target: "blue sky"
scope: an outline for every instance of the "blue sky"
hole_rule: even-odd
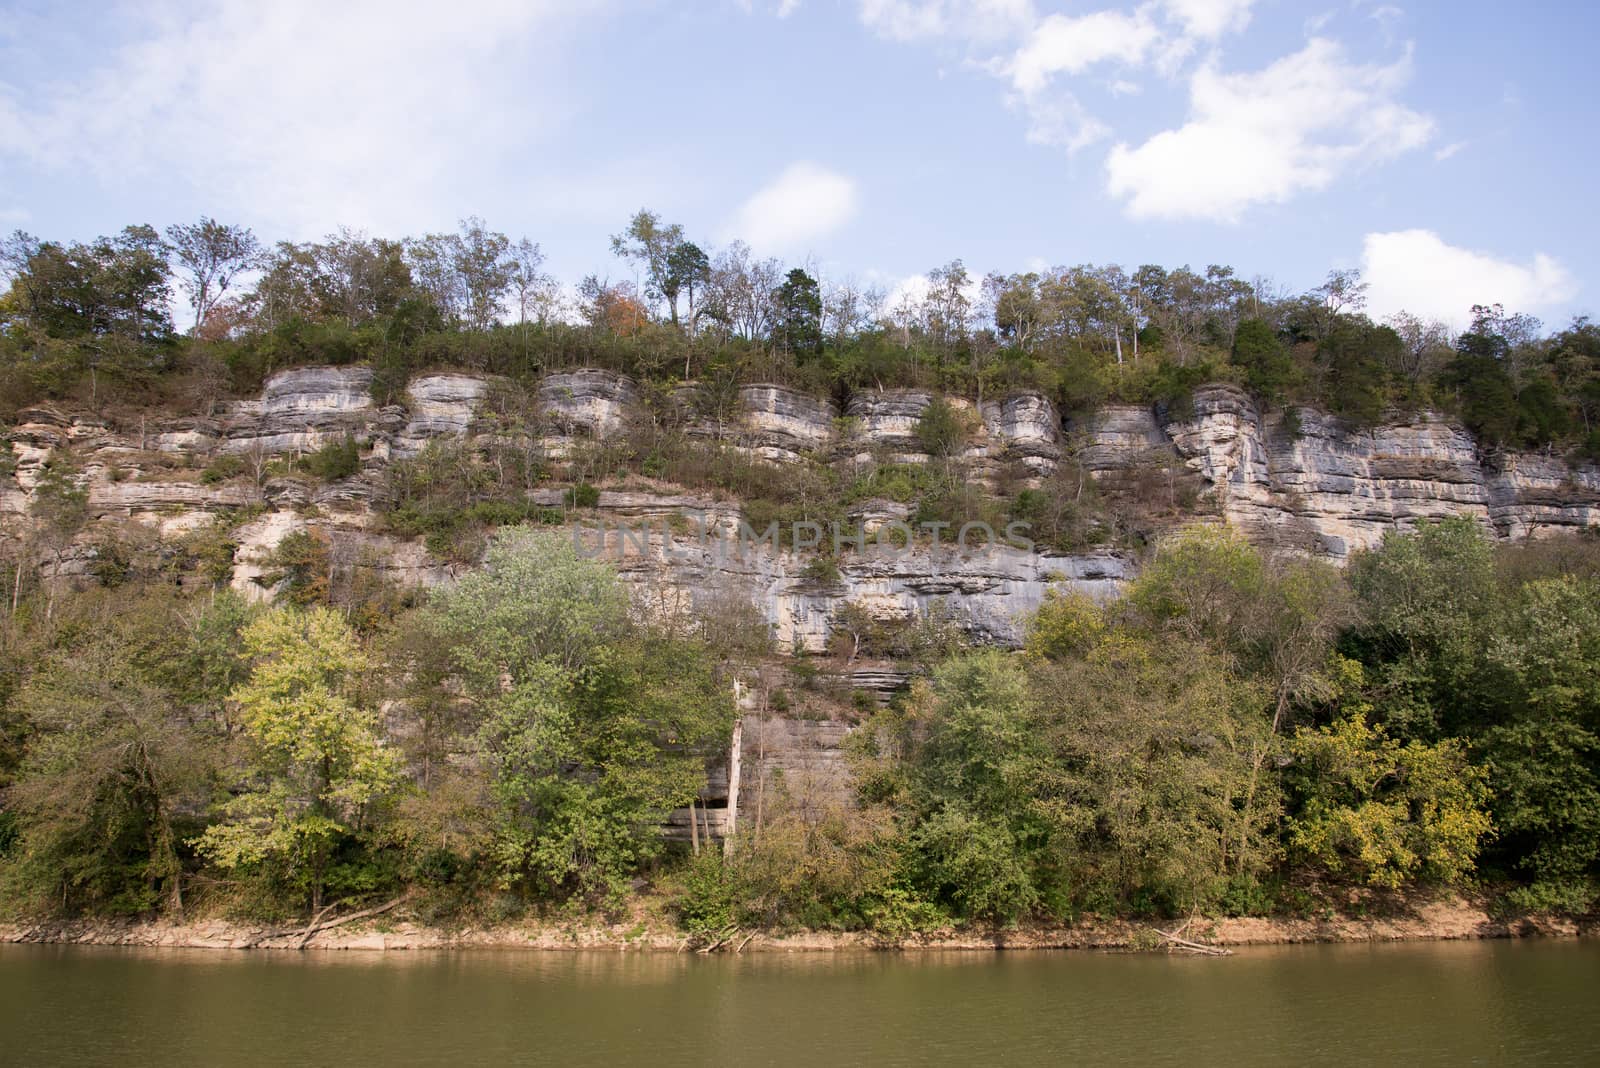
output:
[[[391,236],[450,228],[466,214],[543,243],[552,270],[570,281],[592,270],[624,277],[606,242],[636,208],[648,205],[708,246],[742,236],[759,252],[888,287],[958,256],[976,273],[1085,262],[1227,264],[1295,291],[1314,286],[1331,267],[1363,267],[1377,314],[1405,308],[1461,323],[1471,302],[1497,300],[1556,324],[1594,308],[1600,263],[1593,209],[1595,66],[1587,54],[1600,22],[1590,5],[1364,0],[1161,0],[1048,4],[1026,0],[792,0],[347,2],[224,0],[212,3],[4,4],[0,16],[0,227],[82,239],[134,222],[168,223],[208,215],[253,226],[263,238],[311,239],[344,224]]]

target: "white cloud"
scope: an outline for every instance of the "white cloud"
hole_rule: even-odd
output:
[[[1190,36],[1213,41],[1225,33],[1241,31],[1248,23],[1255,0],[1163,0],[1169,17],[1179,21]]]
[[[943,5],[935,0],[924,2],[917,0],[861,0],[860,19],[867,28],[890,39],[905,41],[941,36],[947,31]]]
[[[1030,143],[1063,148],[1070,152],[1076,152],[1108,137],[1111,132],[1109,127],[1089,113],[1074,95],[1059,90],[1052,93],[1018,100],[1029,118],[1027,139]]]
[[[801,5],[801,0],[780,0],[776,13],[776,17],[780,19],[785,19],[792,15]]]
[[[527,143],[556,111],[557,91],[545,99],[525,87],[529,70],[549,66],[567,29],[608,5],[587,4],[580,14],[558,0],[458,0],[445,12],[424,0],[358,0],[332,5],[315,0],[225,1],[203,5],[183,2],[133,8],[125,45],[99,56],[89,52],[67,80],[24,99],[0,96],[0,129],[8,133],[0,155],[19,155],[49,169],[96,169],[108,183],[131,174],[163,174],[205,193],[203,211],[239,213],[302,233],[341,224],[407,227],[475,207],[454,202],[479,182],[508,144]]]
[[[889,287],[883,305],[887,313],[892,316],[898,316],[904,309],[918,307],[926,299],[930,286],[928,279],[923,273],[904,277]]]
[[[954,37],[977,43],[1000,41],[1026,30],[1037,19],[1031,0],[860,0],[859,17],[864,26],[883,37],[899,41],[910,41]]]
[[[1299,194],[1324,189],[1343,175],[1421,147],[1433,137],[1432,119],[1399,103],[1396,96],[1411,74],[1410,53],[1393,63],[1364,64],[1348,60],[1339,44],[1313,35],[1302,49],[1258,71],[1228,74],[1219,68],[1219,42],[1248,28],[1259,0],[1126,0],[1081,14],[1039,14],[1030,0],[859,0],[859,18],[868,29],[890,40],[927,43],[947,56],[953,47],[961,50],[969,68],[983,71],[1007,84],[1006,104],[1027,118],[1027,141],[1076,152],[1112,136],[1111,125],[1084,104],[1083,82],[1091,75],[1111,101],[1140,89],[1134,73],[1154,73],[1158,89],[1188,71],[1189,121],[1138,144],[1118,144],[1108,155],[1108,187],[1134,217],[1236,220],[1251,206],[1284,202]],[[1379,0],[1354,0],[1387,27],[1396,10]],[[1314,34],[1333,16],[1331,11],[1306,20],[1307,34]],[[1195,70],[1195,55],[1210,57]]]
[[[797,162],[788,167],[771,183],[759,190],[741,205],[726,229],[725,240],[741,239],[762,252],[797,251],[808,242],[830,234],[849,221],[855,214],[859,200],[855,183],[847,177],[810,162]]]
[[[1130,14],[1114,11],[1102,11],[1078,17],[1051,15],[1038,24],[1025,44],[1014,55],[1006,68],[1015,89],[1026,95],[1038,94],[1058,74],[1078,74],[1094,65],[1108,61],[1131,65],[1139,64],[1159,39],[1159,31],[1142,7]]]
[[[1319,35],[1336,17],[1338,12],[1329,10],[1307,16],[1304,22],[1304,34],[1308,37]]]
[[[1470,308],[1475,304],[1500,303],[1513,311],[1534,311],[1568,302],[1578,294],[1575,280],[1560,262],[1540,252],[1527,264],[1497,258],[1490,254],[1449,245],[1433,231],[1417,229],[1365,235],[1361,274],[1368,285],[1368,311],[1381,318],[1403,310],[1427,319],[1438,319],[1458,330],[1470,325]]]
[[[1380,4],[1369,13],[1369,17],[1377,23],[1385,40],[1391,42],[1395,40],[1397,27],[1405,19],[1405,12],[1397,6],[1385,4]]]
[[[1303,49],[1256,73],[1226,74],[1209,65],[1196,72],[1190,84],[1191,118],[1182,128],[1161,132],[1135,148],[1119,143],[1108,157],[1108,189],[1127,202],[1127,213],[1137,218],[1196,218],[1235,222],[1244,210],[1259,204],[1281,203],[1302,192],[1324,189],[1343,173],[1401,155],[1426,143],[1433,134],[1432,120],[1395,102],[1394,95],[1410,77],[1409,57],[1387,66],[1349,64],[1337,42],[1315,38]]]
[[[1060,147],[1074,153],[1111,135],[1110,127],[1093,115],[1073,92],[1053,84],[1060,75],[1076,76],[1095,66],[1110,63],[1129,69],[1141,66],[1162,43],[1162,34],[1143,6],[1130,13],[1107,10],[1080,16],[1050,15],[1033,27],[1022,44],[1009,58],[988,63],[988,70],[1008,80],[1014,91],[1007,103],[1028,115],[1027,139],[1030,143]],[[1114,79],[1112,94],[1134,83]]]

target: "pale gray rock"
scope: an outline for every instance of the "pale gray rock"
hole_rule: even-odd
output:
[[[620,431],[629,420],[637,403],[637,389],[631,379],[608,371],[589,369],[548,375],[540,384],[537,393],[543,416],[559,437],[566,439],[577,437],[600,438]]]
[[[235,403],[223,421],[226,438],[221,451],[238,454],[260,451],[268,454],[299,453],[314,450],[350,434],[364,440],[369,436],[368,425],[374,410],[371,396],[372,370],[360,367],[307,367],[282,371],[268,378],[260,399]]]
[[[396,457],[414,456],[431,440],[438,438],[463,438],[472,426],[489,388],[489,381],[483,376],[453,373],[424,375],[411,380],[406,389],[406,409],[409,416],[404,427],[396,436],[389,451]]]
[[[740,443],[755,455],[777,462],[797,462],[806,455],[820,452],[831,446],[836,434],[835,423],[839,413],[833,403],[784,386],[762,384],[742,387],[739,391],[739,401],[744,413],[744,431]]]
[[[1018,458],[1034,475],[1047,476],[1054,472],[1061,457],[1062,420],[1053,403],[1042,394],[1026,392],[1012,395],[998,401],[985,401],[981,407],[983,426],[990,438],[1001,446],[1003,454]]]
[[[1524,538],[1600,524],[1600,472],[1547,453],[1484,453],[1465,430],[1441,416],[1424,412],[1358,430],[1316,410],[1297,411],[1294,434],[1281,412],[1262,413],[1244,392],[1221,385],[1197,390],[1191,406],[1178,413],[1124,405],[1106,407],[1063,428],[1049,398],[1026,392],[983,402],[951,401],[970,421],[966,476],[978,480],[1018,459],[1043,475],[1065,450],[1096,479],[1115,480],[1155,463],[1184,469],[1209,492],[1219,517],[1259,542],[1340,560],[1422,520],[1461,515],[1480,521],[1498,538]],[[404,406],[374,407],[370,372],[357,368],[299,368],[272,376],[260,398],[234,405],[223,421],[176,420],[111,429],[101,420],[30,408],[7,433],[11,473],[0,482],[0,511],[23,522],[45,463],[57,449],[71,448],[82,462],[71,477],[86,489],[95,521],[147,523],[164,534],[181,533],[241,507],[264,504],[270,511],[246,525],[234,581],[257,591],[263,557],[289,529],[314,529],[328,536],[343,568],[367,567],[400,584],[427,585],[449,580],[462,569],[429,558],[420,540],[385,535],[379,518],[389,463],[441,438],[483,449],[508,439],[483,413],[492,380],[478,374],[432,374],[411,381]],[[1000,546],[936,558],[925,548],[892,560],[847,541],[820,546],[837,560],[838,581],[820,582],[806,570],[814,555],[765,543],[740,556],[729,548],[742,520],[738,501],[634,481],[627,489],[603,488],[597,508],[571,511],[569,529],[606,525],[623,575],[640,606],[667,614],[740,609],[763,620],[780,648],[818,651],[826,646],[843,606],[854,603],[884,621],[942,612],[977,639],[1015,646],[1024,620],[1053,588],[1112,598],[1133,574],[1133,560],[1107,553],[1047,557]],[[753,385],[710,406],[698,386],[677,391],[682,420],[705,420],[709,406],[728,412],[720,426],[701,428],[779,464],[811,456],[926,461],[915,428],[932,395],[920,390],[865,390],[852,397],[842,421],[831,401],[778,385]],[[534,391],[542,420],[558,446],[616,436],[646,416],[637,388],[623,376],[593,370],[552,374]],[[370,446],[360,474],[330,485],[296,475],[201,484],[198,474],[215,446],[253,458],[308,449],[348,433]],[[909,507],[884,499],[854,505],[849,520],[869,533],[910,518]],[[564,508],[561,488],[531,492],[533,504]],[[188,469],[157,458],[155,452],[186,458]],[[615,532],[617,522],[630,523],[630,540]]]
[[[912,463],[926,462],[928,457],[917,436],[917,426],[933,397],[930,392],[908,389],[862,390],[851,395],[846,406],[846,417],[852,421],[852,443],[856,446],[860,459],[870,458],[872,450],[886,451],[891,462]]]

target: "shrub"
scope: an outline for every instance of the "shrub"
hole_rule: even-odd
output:
[[[810,560],[801,571],[801,577],[805,582],[820,586],[837,586],[842,580],[842,573],[836,561],[830,556],[817,556]]]
[[[577,484],[569,489],[566,494],[566,502],[570,507],[587,508],[593,508],[598,506],[600,498],[600,492],[597,487],[585,482]]]
[[[949,457],[958,454],[969,436],[967,421],[945,398],[939,397],[932,400],[922,413],[915,428],[916,437],[923,450],[933,457]]]
[[[691,859],[678,875],[676,889],[671,899],[671,907],[680,928],[693,934],[709,934],[724,931],[738,923],[739,899],[734,875],[718,849],[711,848]]]
[[[302,458],[299,463],[306,471],[325,481],[335,481],[352,476],[359,470],[359,448],[353,436],[347,434],[341,441],[329,443]]]
[[[243,474],[247,468],[242,457],[234,455],[218,455],[201,471],[200,480],[203,484],[211,485],[230,480]]]

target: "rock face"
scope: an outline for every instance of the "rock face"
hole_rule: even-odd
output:
[[[860,392],[849,398],[845,415],[854,422],[852,432],[860,452],[857,459],[864,462],[871,459],[871,449],[885,450],[893,463],[924,463],[929,458],[917,436],[917,427],[924,412],[932,401],[932,394],[924,391],[901,389],[883,389]]]
[[[406,394],[409,419],[394,441],[391,452],[398,456],[416,455],[431,439],[443,437],[459,438],[465,436],[475,419],[490,384],[483,377],[463,374],[435,374],[416,377],[407,386]]]
[[[289,533],[309,529],[327,537],[334,569],[346,577],[365,569],[406,586],[447,582],[462,568],[429,556],[420,540],[385,534],[374,504],[389,465],[442,438],[480,448],[506,441],[504,425],[485,416],[496,383],[479,375],[443,372],[411,380],[401,405],[378,408],[371,399],[372,372],[362,368],[298,368],[272,375],[259,398],[233,404],[220,419],[153,419],[122,427],[45,408],[26,410],[6,435],[11,461],[0,481],[0,513],[24,524],[52,456],[69,454],[68,477],[86,491],[90,528],[54,564],[63,575],[84,573],[93,559],[95,530],[103,523],[137,523],[166,538],[249,515],[235,528],[234,585],[256,597],[270,594],[261,584],[272,549]],[[1600,472],[1540,453],[1483,454],[1464,429],[1427,413],[1358,431],[1320,412],[1301,410],[1290,428],[1281,413],[1261,414],[1248,396],[1230,387],[1207,387],[1184,413],[1111,405],[1065,428],[1049,399],[1027,392],[974,404],[951,400],[970,430],[964,453],[969,478],[981,480],[1013,461],[1042,476],[1069,455],[1094,478],[1140,485],[1137,474],[1154,466],[1186,470],[1215,497],[1215,512],[1257,541],[1342,560],[1391,531],[1442,516],[1472,516],[1501,538],[1518,538],[1600,524]],[[1110,598],[1133,573],[1133,561],[1109,552],[1064,557],[982,545],[936,555],[925,545],[897,557],[842,544],[833,569],[813,567],[817,554],[761,545],[739,555],[723,542],[739,528],[739,503],[699,493],[607,487],[585,519],[651,525],[618,554],[619,569],[640,602],[660,612],[718,612],[738,626],[766,624],[781,649],[824,649],[848,606],[884,621],[941,614],[983,640],[1010,645],[1020,640],[1019,622],[1054,588]],[[928,461],[916,428],[933,395],[918,390],[871,390],[855,394],[845,408],[787,387],[763,383],[727,394],[714,426],[695,414],[702,399],[692,386],[673,396],[688,426],[776,464],[852,457],[856,463]],[[647,417],[637,387],[627,378],[603,370],[551,374],[532,392],[538,424],[517,432],[556,459],[586,440],[607,440]],[[363,445],[361,471],[330,484],[264,465],[269,457],[313,449],[348,434]],[[870,533],[911,518],[905,505],[870,499],[851,506],[851,517]],[[529,495],[535,505],[562,508],[565,491],[551,487]],[[718,535],[702,543],[696,524]]]
[[[1128,405],[1112,405],[1101,408],[1074,427],[1075,457],[1084,469],[1096,476],[1118,473],[1134,465],[1170,455],[1174,448],[1151,408]]]
[[[760,384],[742,387],[738,395],[745,422],[745,445],[753,454],[765,459],[781,462],[797,462],[808,454],[819,452],[831,445],[836,433],[837,407],[831,402],[784,386]]]
[[[1114,597],[1133,570],[1128,560],[1113,554],[1064,555],[1026,552],[1010,545],[976,547],[964,552],[949,544],[940,551],[921,546],[907,553],[882,551],[870,543],[866,553],[840,556],[837,577],[818,578],[806,570],[814,555],[733,541],[726,526],[706,539],[671,537],[660,528],[643,545],[612,532],[600,557],[616,562],[621,576],[635,588],[635,599],[661,614],[710,615],[738,626],[738,612],[752,608],[767,624],[778,649],[814,653],[824,651],[845,607],[854,605],[880,621],[907,621],[940,616],[982,641],[1007,647],[1021,644],[1023,620],[1039,607],[1050,590],[1073,591],[1101,600]]]
[[[1061,457],[1062,420],[1053,403],[1041,394],[1021,393],[996,401],[985,401],[981,409],[984,428],[993,440],[1012,453],[1033,473],[1046,476],[1054,472]]]
[[[308,367],[279,372],[267,379],[261,399],[235,403],[224,422],[227,437],[221,448],[228,453],[246,453],[257,450],[272,454],[312,450],[350,434],[366,431],[373,409],[371,393],[372,370],[360,367]]]
[[[389,468],[441,439],[496,453],[509,441],[557,460],[650,418],[721,441],[774,465],[827,461],[925,463],[930,459],[916,430],[934,395],[919,390],[871,390],[851,396],[842,414],[834,401],[769,383],[718,392],[714,406],[698,387],[682,387],[668,398],[669,411],[648,411],[633,381],[607,371],[587,370],[548,375],[508,419],[509,384],[462,372],[413,378],[397,406],[374,405],[371,372],[362,368],[298,368],[272,375],[259,398],[232,404],[221,418],[155,419],[124,427],[44,408],[24,411],[6,434],[10,462],[0,477],[0,518],[13,538],[31,520],[41,480],[66,477],[85,492],[88,527],[48,564],[61,579],[93,572],[99,538],[125,525],[139,538],[179,539],[214,529],[233,544],[231,586],[251,599],[271,598],[274,550],[290,535],[311,531],[324,542],[335,590],[370,578],[414,588],[451,582],[468,566],[435,558],[422,541],[387,533],[377,505]],[[1258,542],[1339,560],[1423,519],[1468,515],[1504,539],[1600,524],[1600,471],[1539,453],[1485,454],[1467,432],[1439,416],[1421,414],[1358,430],[1316,411],[1264,414],[1236,388],[1208,387],[1182,412],[1110,405],[1066,427],[1049,399],[1027,392],[973,403],[949,400],[968,431],[961,455],[969,480],[993,480],[1003,468],[1043,478],[1069,459],[1095,479],[1140,493],[1182,471],[1215,499],[1206,507]],[[876,545],[823,545],[829,564],[815,552],[737,542],[742,511],[737,500],[633,482],[601,488],[597,504],[565,528],[587,552],[613,559],[637,606],[661,616],[696,615],[729,630],[767,631],[779,650],[821,652],[863,613],[882,625],[941,619],[986,642],[1012,647],[1022,640],[1022,623],[1054,590],[1112,599],[1135,573],[1135,561],[1111,551],[1064,555],[985,545],[884,551]],[[714,835],[769,811],[780,795],[841,798],[848,791],[847,712],[819,721],[770,709],[745,708],[736,753],[711,761],[698,819]],[[882,703],[910,683],[904,665],[851,661],[832,680],[859,708]],[[363,446],[360,471],[327,484],[272,459],[314,450],[349,435]],[[907,505],[875,499],[852,503],[849,517],[871,536],[912,519]],[[530,504],[563,508],[565,489],[543,486],[529,494]],[[671,818],[669,832],[689,837],[687,809]]]
[[[537,395],[541,413],[552,431],[546,446],[552,455],[564,455],[576,438],[602,439],[623,429],[637,402],[637,389],[629,378],[601,370],[581,370],[548,375],[540,384]]]
[[[1003,461],[1017,460],[1035,477],[1052,474],[1061,456],[1062,424],[1054,404],[1041,394],[1024,392],[976,405],[961,397],[944,398],[966,430],[966,438],[959,455],[972,467],[971,476],[980,481],[990,479]],[[895,463],[924,463],[931,459],[917,429],[935,395],[925,391],[904,389],[861,391],[850,398],[845,414],[852,424],[846,445],[852,449],[858,462],[867,462],[878,456]]]
[[[1110,407],[1097,412],[1079,428],[1078,460],[1097,478],[1113,477],[1154,460],[1175,456],[1212,488],[1222,515],[1256,541],[1342,560],[1355,550],[1375,546],[1387,531],[1408,529],[1420,521],[1461,515],[1477,519],[1498,537],[1517,538],[1600,524],[1600,472],[1592,466],[1573,468],[1551,455],[1519,453],[1484,456],[1469,433],[1439,416],[1425,413],[1366,429],[1352,429],[1326,414],[1302,408],[1293,433],[1280,412],[1264,418],[1247,395],[1228,386],[1197,390],[1189,413],[1165,416],[1137,407]]]

